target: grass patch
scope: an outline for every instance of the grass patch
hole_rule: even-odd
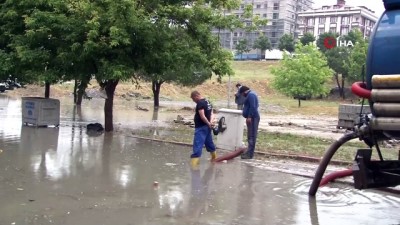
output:
[[[231,64],[235,74],[232,76],[236,79],[244,80],[253,79],[271,79],[274,77],[271,73],[271,69],[279,65],[281,63],[278,61],[235,61]],[[229,78],[224,76],[223,81],[227,81]]]

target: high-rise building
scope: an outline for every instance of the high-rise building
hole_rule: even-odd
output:
[[[298,28],[299,37],[303,36],[306,33],[311,33],[317,38],[321,33],[330,32],[336,33],[340,35],[346,35],[351,29],[358,29],[364,34],[364,38],[369,37],[378,18],[373,11],[363,6],[347,6],[345,0],[337,0],[337,4],[330,6],[326,5],[319,8],[298,13],[298,22],[299,24]]]
[[[254,41],[262,34],[269,38],[273,49],[278,47],[280,37],[284,34],[290,34],[297,38],[297,25],[296,23],[299,12],[305,11],[311,9],[313,4],[312,0],[243,0],[238,10],[224,11],[225,15],[234,15],[239,18],[243,17],[244,10],[246,5],[251,5],[253,8],[253,16],[258,16],[263,19],[267,19],[269,23],[265,26],[259,27],[258,30],[249,32],[243,29],[237,29],[232,32],[229,30],[215,30],[214,33],[220,37],[221,46],[225,48],[234,50],[236,45],[240,39],[246,39],[250,48],[253,46]],[[243,19],[243,23],[251,25],[251,20]]]

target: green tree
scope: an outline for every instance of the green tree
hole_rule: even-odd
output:
[[[309,45],[304,46],[299,43],[296,47],[295,56],[291,56],[285,53],[282,63],[279,67],[272,70],[272,74],[274,74],[273,87],[277,89],[280,92],[288,96],[294,97],[298,99],[298,105],[300,108],[302,97],[309,96],[313,97],[322,95],[326,95],[329,91],[325,84],[330,78],[333,72],[327,65],[326,57],[313,46]]]
[[[243,53],[245,53],[250,51],[250,48],[248,46],[248,41],[245,39],[240,39],[235,47],[237,54],[237,55],[241,55],[240,56],[241,61],[243,58]]]
[[[279,44],[278,49],[282,51],[285,50],[289,52],[293,52],[295,49],[295,41],[291,34],[284,34],[279,40]]]
[[[260,35],[255,41],[253,45],[253,48],[256,49],[260,49],[261,53],[261,58],[265,58],[265,52],[267,49],[270,50],[272,49],[271,43],[270,42],[268,38],[269,37],[263,36],[265,35]]]
[[[71,27],[71,21],[68,20],[68,9],[65,3],[62,1],[53,0],[40,2],[32,1],[21,1],[17,4],[11,1],[4,2],[0,10],[0,28],[1,32],[0,37],[0,48],[1,54],[4,60],[0,63],[3,68],[3,77],[5,73],[17,75],[20,80],[27,82],[45,82],[45,96],[47,99],[50,95],[50,84],[55,82],[61,79],[64,73],[64,69],[68,63],[64,59],[63,54],[69,46],[65,34],[69,32]],[[57,10],[53,9],[57,6]]]
[[[340,47],[335,47],[331,49],[326,50],[325,53],[329,67],[334,71],[334,75],[337,86],[339,89],[340,96],[344,99],[345,99],[344,88],[346,78],[348,74],[348,70],[347,65],[349,59],[350,49],[346,47],[342,47],[338,46]]]
[[[347,81],[351,82],[358,81],[362,80],[363,78],[361,75],[362,71],[362,67],[366,64],[368,48],[368,42],[364,40],[357,42],[352,49],[349,56],[348,62],[345,64],[348,71],[348,76]]]
[[[315,40],[315,38],[313,34],[306,32],[308,33],[305,33],[300,39],[300,43],[301,41],[302,45],[306,45],[311,43],[312,44]]]
[[[348,34],[343,36],[343,39],[347,41],[347,42],[352,41],[350,42],[354,45],[358,43],[359,42],[364,42],[365,40],[363,36],[363,35],[360,30],[356,29],[352,29]]]
[[[205,7],[204,2],[192,5],[191,7],[185,7],[180,3],[173,4],[161,2],[155,6],[145,8],[150,9],[147,13],[155,13],[158,15],[153,18],[153,26],[147,30],[152,33],[146,40],[146,53],[142,58],[138,59],[140,66],[140,72],[141,78],[152,82],[152,88],[155,108],[159,106],[159,99],[162,83],[174,83],[189,86],[197,85],[203,82],[214,74],[220,80],[222,76],[233,73],[228,62],[232,59],[232,54],[221,47],[218,38],[212,34],[212,30],[216,27],[223,29],[227,29],[236,26],[237,20],[235,17],[223,18],[220,12],[221,8],[229,9],[239,6],[236,1],[213,1],[210,7]]]
[[[316,43],[317,48],[322,52],[325,53],[328,49],[326,46],[330,47],[328,46],[336,47],[336,39],[339,35],[335,33],[330,32],[326,32],[319,35],[317,40]]]
[[[202,77],[210,74],[210,71],[219,76],[231,73],[228,54],[222,50],[211,33],[211,27],[220,22],[217,11],[222,7],[226,8],[239,3],[235,0],[221,0],[188,2],[182,0],[170,1],[154,0],[144,1],[102,0],[98,1],[82,0],[75,0],[65,1],[59,0],[35,1],[21,0],[18,5],[11,1],[5,2],[0,10],[0,30],[4,33],[0,34],[0,58],[4,59],[3,73],[24,74],[26,79],[32,82],[36,79],[45,80],[46,84],[60,80],[80,79],[83,89],[88,77],[94,75],[102,88],[106,91],[107,95],[104,106],[105,126],[106,131],[113,131],[113,102],[115,89],[120,81],[135,79],[139,71],[144,71],[144,74],[154,74],[163,75],[178,71],[174,80],[178,81],[191,80],[189,74]],[[145,62],[151,62],[150,57],[157,57],[158,46],[155,38],[172,57],[162,55],[169,62],[173,59],[178,59],[174,64],[182,64],[169,67],[163,65],[162,70],[153,72]],[[157,37],[159,24],[164,24],[170,35],[178,28],[186,34],[184,37],[189,38],[185,45],[180,43],[176,45],[180,50],[177,54],[171,50],[178,38],[168,38],[164,40]],[[198,58],[199,63],[187,58],[191,53]],[[188,46],[195,48],[192,51]]]

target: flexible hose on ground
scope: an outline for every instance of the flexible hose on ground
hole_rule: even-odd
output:
[[[353,132],[352,133],[346,134],[344,135],[333,143],[331,145],[327,150],[320,163],[318,167],[312,183],[309,190],[309,195],[314,196],[315,196],[316,193],[321,182],[322,178],[329,163],[331,159],[338,149],[345,143],[349,141],[358,137],[357,133]]]
[[[232,152],[230,152],[217,158],[214,160],[212,161],[215,162],[223,162],[225,160],[229,160],[234,158],[238,156],[243,153],[246,149],[247,148],[240,148]]]
[[[348,170],[336,171],[331,173],[324,177],[321,181],[319,185],[320,187],[323,186],[336,179],[345,177],[350,176],[351,176],[353,172],[352,169],[346,169]]]

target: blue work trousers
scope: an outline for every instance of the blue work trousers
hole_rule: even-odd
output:
[[[251,122],[249,123],[246,122],[247,128],[247,129],[248,149],[246,153],[247,154],[252,158],[253,158],[254,154],[257,136],[259,123],[260,121],[260,117],[255,117],[257,118],[251,118]]]
[[[196,158],[201,157],[203,146],[205,145],[207,151],[210,152],[214,152],[216,149],[212,137],[211,127],[210,129],[207,125],[199,127],[195,129],[193,144],[193,153],[190,158]]]

